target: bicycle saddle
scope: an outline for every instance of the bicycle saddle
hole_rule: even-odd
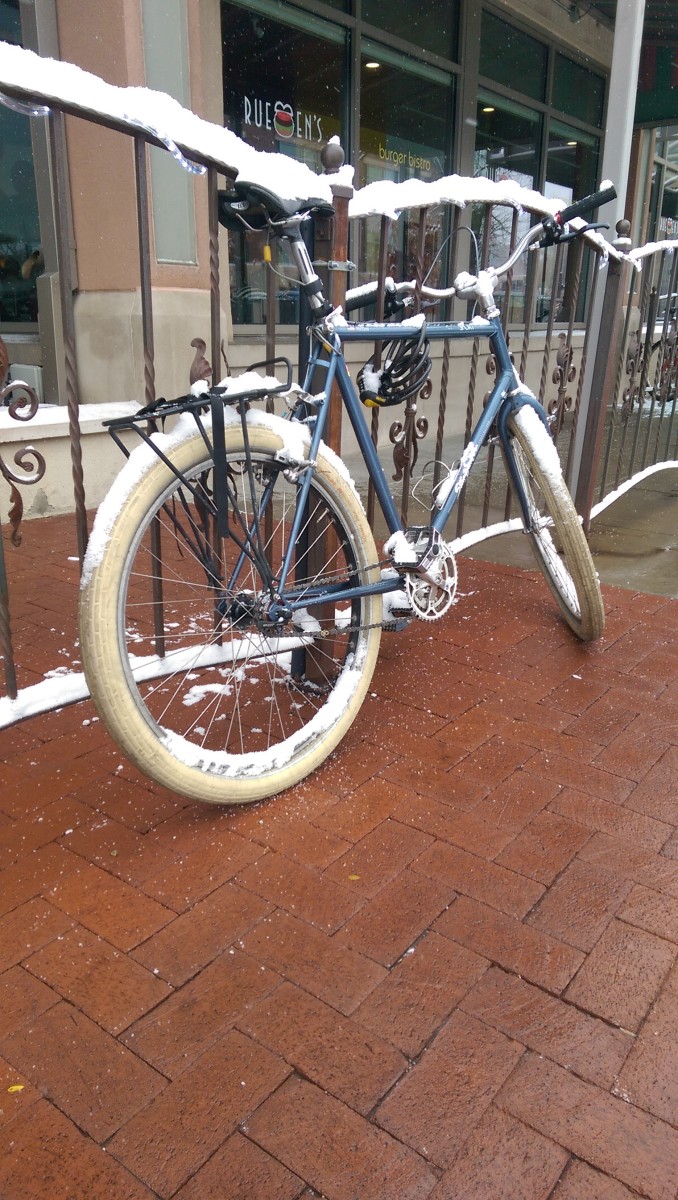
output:
[[[218,191],[218,213],[220,223],[230,229],[242,229],[244,223],[252,229],[259,231],[266,229],[269,223],[284,221],[311,211],[327,215],[333,215],[333,206],[321,198],[297,199],[287,199],[260,185],[246,181],[236,180],[232,188]]]

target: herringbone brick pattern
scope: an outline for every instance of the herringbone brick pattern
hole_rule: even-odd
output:
[[[244,810],[216,810],[187,803],[141,778],[110,742],[88,701],[2,732],[0,951],[1,1200],[311,1200],[631,1200],[676,1200],[678,1182],[678,602],[608,588],[606,638],[592,647],[578,645],[558,621],[541,580],[515,570],[466,561],[461,564],[462,599],[445,622],[386,636],[371,695],[345,743],[315,776],[286,794]],[[26,530],[22,572],[10,575],[21,684],[76,659],[75,567],[64,523],[46,520]]]

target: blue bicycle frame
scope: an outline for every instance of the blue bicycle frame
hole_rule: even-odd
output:
[[[482,322],[426,323],[426,336],[431,340],[464,340],[487,336],[498,367],[497,379],[464,453],[463,462],[444,502],[432,518],[430,528],[435,533],[441,534],[458,500],[469,474],[495,423],[505,452],[509,471],[518,496],[526,527],[530,528],[531,516],[520,476],[515,467],[507,425],[511,412],[527,403],[535,409],[548,430],[547,416],[533,395],[519,383],[510,357],[499,316]],[[332,386],[336,381],[388,528],[391,534],[404,530],[364,417],[361,404],[347,370],[342,350],[343,343],[405,340],[413,336],[412,326],[399,324],[355,323],[340,326],[330,341],[318,326],[312,330],[316,343],[308,364],[303,388],[310,391],[316,370],[326,371],[323,399],[317,404],[317,414],[312,425],[309,462],[316,461],[327,420]],[[401,587],[400,581],[388,578],[378,583],[353,587],[322,588],[306,590],[302,599],[297,601],[291,597],[286,602],[292,610],[320,602],[335,589],[345,599],[388,592]],[[305,472],[279,582],[281,595],[292,564],[294,548],[300,533],[313,472],[310,466]]]

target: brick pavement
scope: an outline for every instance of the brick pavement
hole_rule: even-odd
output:
[[[0,1195],[3,1200],[291,1200],[322,1196],[335,1200],[675,1200],[678,1189],[678,602],[606,588],[608,627],[601,644],[580,647],[559,623],[541,581],[517,570],[463,561],[460,606],[443,623],[386,636],[371,695],[345,743],[311,779],[286,794],[244,810],[217,810],[190,804],[151,784],[124,762],[86,702],[3,731],[0,818]],[[21,584],[10,574],[21,684],[77,659],[71,531],[57,521],[27,526]]]

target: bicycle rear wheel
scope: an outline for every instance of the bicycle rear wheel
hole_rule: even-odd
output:
[[[581,524],[563,477],[556,449],[539,416],[531,406],[525,405],[508,418],[514,464],[526,496],[530,517],[531,528],[527,530],[536,560],[564,618],[579,638],[585,641],[594,640],[602,635],[605,618],[599,582]]]
[[[144,470],[133,454],[127,466],[127,499],[104,506],[95,524],[83,575],[80,612],[83,661],[94,701],[113,738],[142,771],[171,789],[194,799],[223,804],[250,802],[283,790],[313,771],[341,740],[359,710],[375,665],[380,638],[381,597],[341,598],[342,587],[378,581],[374,542],[352,483],[324,453],[320,454],[286,592],[298,601],[323,592],[323,605],[309,603],[276,626],[267,618],[300,492],[292,471],[274,459],[290,440],[290,423],[251,412],[248,421],[251,458],[246,457],[239,419],[226,427],[229,492],[229,536],[218,537],[213,492],[213,465],[202,436],[192,436],[166,451],[172,470],[146,448],[135,453],[149,458]]]

